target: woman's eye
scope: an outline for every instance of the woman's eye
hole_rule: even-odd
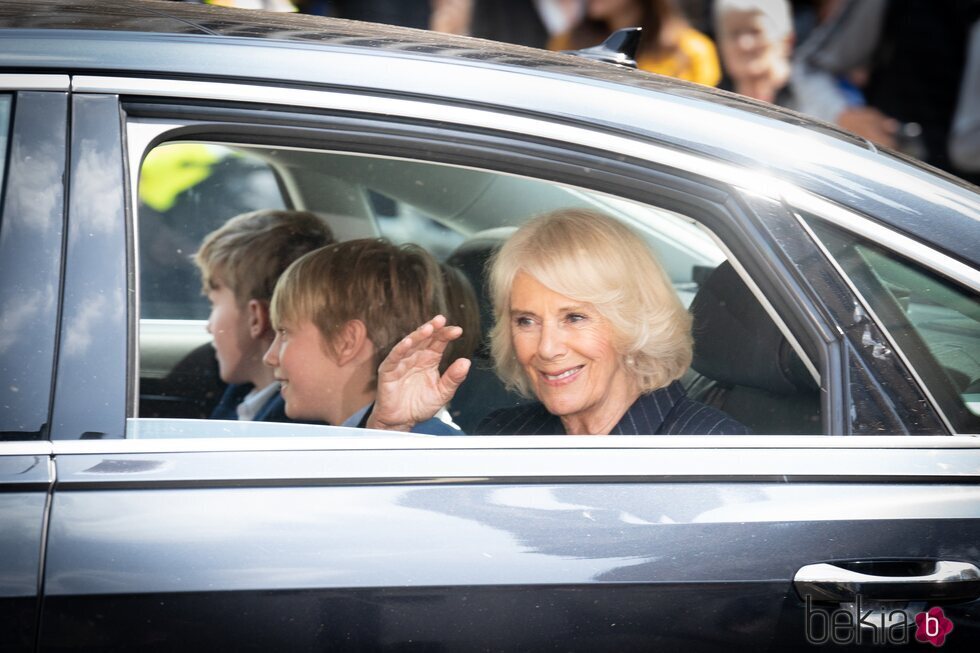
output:
[[[570,313],[566,318],[568,322],[573,323],[584,321],[588,319],[586,315],[578,313]]]
[[[530,317],[523,316],[519,316],[514,319],[515,325],[519,327],[527,327],[532,326],[533,322]]]

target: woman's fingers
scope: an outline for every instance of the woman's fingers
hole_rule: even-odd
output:
[[[462,335],[462,327],[454,326],[445,326],[446,317],[438,315],[431,320],[423,324],[397,344],[382,363],[378,373],[387,373],[395,371],[402,363],[406,363],[409,367],[413,367],[412,362],[423,367],[427,366],[422,360],[410,360],[414,354],[424,352],[431,352],[437,355],[436,365],[449,343]]]
[[[392,371],[397,368],[400,362],[409,356],[418,349],[420,344],[426,342],[431,336],[434,329],[433,323],[436,318],[423,324],[410,334],[406,336],[395,345],[384,360],[379,368],[379,374]]]
[[[459,358],[450,365],[440,379],[440,385],[446,404],[453,396],[458,388],[466,378],[472,362],[466,358]]]
[[[450,342],[458,338],[462,335],[462,328],[458,326],[444,326],[435,330],[432,336],[429,345],[429,349],[441,355],[445,350]]]
[[[445,316],[437,315],[410,335],[414,344],[414,350],[431,350],[441,354],[445,349],[449,342],[458,338],[463,334],[460,326],[447,326]]]
[[[460,384],[465,380],[470,366],[469,359],[457,359],[441,377],[438,370],[440,361],[448,343],[463,335],[459,326],[445,326],[446,318],[440,315],[422,325],[395,345],[378,368],[378,389],[374,407],[368,421],[368,427],[407,431],[417,423],[431,417],[452,398]]]

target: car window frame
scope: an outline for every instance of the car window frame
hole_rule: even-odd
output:
[[[135,323],[128,275],[133,269],[128,179],[125,170],[122,122],[118,96],[104,93],[70,95],[68,186],[59,339],[50,425],[51,439],[98,439],[122,437],[126,414],[125,398],[135,391],[126,367],[135,343],[125,337]]]
[[[157,136],[160,125],[169,123],[175,131],[167,137],[213,138],[224,141],[239,139],[253,111],[279,111],[275,125],[253,125],[254,133],[269,138],[291,131],[292,139],[308,145],[311,134],[326,135],[333,149],[344,152],[403,155],[416,151],[411,159],[472,166],[471,148],[481,148],[481,168],[526,175],[541,180],[575,184],[574,175],[565,176],[570,169],[591,173],[581,186],[670,209],[687,205],[689,214],[692,197],[702,202],[713,200],[713,212],[722,212],[732,220],[725,227],[739,229],[741,238],[732,240],[730,233],[718,235],[741,248],[750,240],[763,238],[765,250],[780,249],[743,199],[758,196],[777,200],[786,189],[777,180],[647,140],[637,138],[629,141],[643,156],[617,152],[617,143],[605,143],[608,137],[599,126],[588,126],[591,142],[605,142],[599,149],[564,140],[563,151],[553,147],[555,135],[526,133],[529,125],[519,123],[517,132],[503,130],[513,128],[513,116],[480,110],[448,125],[437,117],[392,116],[391,99],[327,92],[300,90],[307,112],[292,115],[283,105],[294,98],[280,97],[269,107],[268,89],[232,84],[188,82],[189,87],[175,97],[162,98],[160,80],[76,77],[78,89],[90,92],[112,88],[123,94],[124,113],[129,117],[155,119]],[[793,332],[792,338],[799,338],[827,382],[824,391],[824,413],[837,424],[829,432],[849,433],[844,407],[847,403],[846,388],[836,386],[834,375],[828,373],[844,356],[832,334],[836,328],[816,306],[816,298],[771,284],[772,270],[749,270],[749,277],[767,285],[764,304],[776,302],[784,315],[787,304],[795,308],[788,313],[807,333]],[[643,168],[642,178],[623,183],[595,183],[596,167],[560,161],[568,154],[594,157],[607,172],[618,165]],[[488,142],[498,144],[504,139],[520,145],[517,157],[554,157],[548,163],[564,170],[538,170],[527,162],[507,165],[483,158],[489,153],[502,159],[515,153],[488,149]],[[746,260],[751,266],[764,257],[756,246],[751,252],[730,252],[736,260]],[[332,107],[331,101],[346,96],[363,114],[354,116],[346,106]],[[393,100],[401,108],[410,103],[408,114],[421,112],[424,102]],[[504,124],[473,128],[477,117],[491,122],[501,116]],[[194,99],[193,89],[208,93],[206,105]],[[777,280],[794,279],[794,272],[785,267]],[[127,133],[131,162],[135,139]],[[697,213],[710,229],[709,213]],[[179,82],[164,82],[164,89],[183,85]],[[241,95],[250,89],[256,94],[247,101]],[[586,128],[574,126],[577,136]],[[655,189],[657,202],[648,199]],[[687,192],[677,184],[690,184]],[[810,305],[798,307],[799,299]],[[424,142],[423,156],[417,151]],[[556,130],[566,126],[556,122]]]

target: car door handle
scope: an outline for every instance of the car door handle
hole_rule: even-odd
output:
[[[980,570],[975,564],[953,561],[862,561],[845,563],[825,563],[803,566],[794,576],[794,585],[801,598],[809,597],[813,600],[840,602],[853,602],[858,595],[867,600],[917,601],[971,599],[980,597]]]

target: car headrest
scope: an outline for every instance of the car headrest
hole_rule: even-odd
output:
[[[481,328],[484,338],[488,335],[493,325],[493,309],[486,282],[486,266],[489,259],[516,230],[516,227],[499,227],[478,232],[460,244],[446,260],[446,263],[460,270],[468,278],[478,298]],[[482,339],[477,351],[478,356],[488,357],[487,343]]]
[[[714,270],[699,289],[690,307],[693,318],[694,356],[692,367],[699,373],[724,385],[753,387],[782,395],[817,389],[813,379],[794,350],[773,321],[727,260]]]

